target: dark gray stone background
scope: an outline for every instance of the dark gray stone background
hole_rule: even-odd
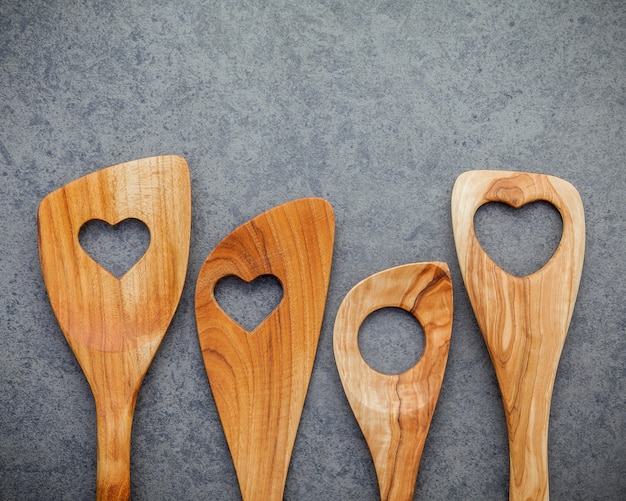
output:
[[[132,441],[132,495],[135,500],[239,499],[239,488],[203,367],[195,326],[193,297],[196,278],[205,256],[233,229],[261,212],[294,198],[321,195],[333,204],[337,222],[334,260],[325,320],[285,490],[286,500],[378,499],[377,483],[370,456],[342,391],[332,352],[332,327],[341,300],[353,285],[374,272],[407,262],[441,260],[451,265],[455,297],[454,329],[446,375],[422,459],[415,495],[418,499],[503,500],[508,497],[508,456],[505,421],[495,376],[461,280],[451,230],[450,193],[457,175],[471,169],[501,169],[548,173],[571,181],[581,192],[587,217],[587,251],[581,286],[555,386],[549,434],[551,495],[554,500],[613,500],[626,498],[626,286],[624,278],[626,166],[626,3],[622,1],[434,0],[173,2],[0,0],[0,343],[0,498],[8,500],[93,499],[96,449],[94,404],[89,387],[55,320],[42,282],[37,249],[36,210],[43,196],[78,177],[110,165],[157,154],[176,153],[187,158],[192,177],[193,221],[188,279],[178,311],[146,377],[137,402]],[[479,235],[495,258],[510,268],[537,269],[557,245],[561,223],[550,208],[539,205],[513,213],[494,206],[480,213]],[[372,323],[392,331],[392,340],[365,343],[382,359],[399,357],[410,335],[394,333],[398,319],[391,315]],[[131,230],[118,246],[103,239],[104,251],[123,257],[141,243]],[[245,301],[240,290],[231,299]]]

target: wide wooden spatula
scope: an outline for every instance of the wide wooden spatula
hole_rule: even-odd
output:
[[[583,205],[577,190],[569,183],[553,176],[505,171],[469,171],[458,177],[452,193],[452,219],[456,246],[461,270],[468,294],[494,366],[502,396],[508,429],[510,460],[510,497],[511,501],[548,500],[548,425],[552,392],[559,361],[572,315],[581,275],[585,243],[585,227]],[[501,202],[516,208],[537,200],[548,201],[559,210],[563,223],[563,233],[559,246],[549,261],[538,271],[523,277],[514,276],[501,269],[483,250],[474,232],[474,216],[478,208],[487,202]]]
[[[453,316],[453,292],[448,267],[444,262],[409,264],[379,272],[358,283],[345,297],[337,314],[334,330],[334,350],[337,366],[346,395],[371,452],[378,479],[381,501],[412,501],[421,456],[440,391],[448,356]],[[358,343],[359,328],[367,316],[374,311],[386,307],[397,307],[410,312],[424,328],[425,348],[422,356],[415,366],[400,374],[382,374],[369,366],[360,353]]]
[[[74,181],[46,196],[40,204],[38,217],[40,258],[45,283],[52,307],[61,328],[91,387],[96,405],[98,451],[96,492],[98,500],[125,500],[130,498],[130,440],[133,412],[140,385],[178,305],[185,278],[189,250],[191,201],[189,172],[185,160],[177,156],[161,156],[134,161],[103,169]],[[127,218],[136,218],[146,224],[150,232],[150,243],[146,252],[133,267],[118,279],[92,259],[82,248],[78,239],[79,230],[88,220],[99,219],[114,225]]]
[[[196,288],[196,314],[200,345],[209,381],[233,460],[244,501],[276,501],[282,499],[291,454],[311,374],[323,317],[331,266],[334,235],[334,217],[330,204],[322,199],[310,198],[289,202],[263,213],[232,232],[211,252],[201,269]],[[215,299],[214,290],[218,281],[225,276],[236,276],[248,282],[262,275],[274,275],[283,287],[283,298],[276,309],[250,333],[225,314]]]

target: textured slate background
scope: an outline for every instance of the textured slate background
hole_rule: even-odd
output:
[[[193,308],[194,284],[202,261],[224,236],[251,217],[282,202],[305,196],[324,196],[334,205],[337,221],[336,247],[325,321],[285,491],[287,500],[377,499],[377,484],[369,454],[343,393],[332,355],[332,327],[341,299],[356,282],[378,270],[413,261],[444,260],[451,266],[455,295],[455,323],[446,377],[422,459],[416,499],[507,499],[508,457],[504,417],[494,373],[461,281],[451,232],[450,195],[455,177],[470,169],[502,169],[549,173],[573,182],[583,197],[587,220],[587,254],[580,291],[555,386],[549,439],[551,496],[556,500],[626,499],[626,284],[624,279],[626,166],[626,4],[622,1],[340,1],[198,2],[0,0],[0,499],[92,499],[95,485],[95,414],[90,390],[53,316],[41,277],[36,240],[36,209],[43,196],[77,177],[123,161],[169,152],[186,156],[193,182],[193,226],[188,279],[180,306],[138,396],[132,443],[132,494],[134,499],[237,499],[241,496],[200,357]],[[547,259],[559,240],[560,220],[545,204],[512,213],[492,206],[478,214],[479,235],[494,257],[510,269],[533,270]],[[413,360],[420,348],[419,332],[396,315],[381,315],[369,322],[364,347],[373,362],[392,369]],[[95,229],[90,237],[95,246],[123,261],[143,240],[132,226],[117,243]],[[236,314],[244,312],[244,294],[230,290]]]

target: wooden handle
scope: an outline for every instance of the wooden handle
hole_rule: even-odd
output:
[[[130,455],[132,422],[135,403],[135,399],[131,397],[131,401],[125,401],[124,397],[118,394],[106,398],[100,397],[96,404],[97,428],[97,488],[96,497],[97,501],[120,500],[130,500]]]
[[[263,213],[234,231],[221,242],[209,256],[201,268],[196,288],[196,313],[199,338],[208,378],[233,459],[244,500],[282,500],[288,467],[313,365],[323,317],[331,265],[334,234],[334,217],[330,205],[325,200],[312,198],[293,201]],[[283,287],[283,298],[278,307],[251,333],[246,331],[220,308],[214,297],[215,284],[224,276],[235,275],[248,282],[259,276],[268,274],[276,276]]]
[[[178,304],[185,279],[190,240],[191,200],[189,173],[185,160],[177,156],[163,156],[139,160],[106,168],[76,180],[46,196],[40,204],[38,216],[40,257],[43,275],[51,305],[62,330],[88,380],[95,398],[98,424],[98,499],[128,499],[130,482],[130,433],[134,405],[141,382],[164,335]],[[144,222],[150,230],[150,245],[143,257],[119,279],[95,262],[83,249],[78,240],[79,229],[89,220],[98,219],[114,224],[128,218],[135,218]]]
[[[401,266],[383,271],[369,277],[355,286],[344,299],[337,314],[334,330],[334,347],[336,362],[346,395],[367,442],[374,461],[382,500],[412,500],[421,456],[440,390],[447,360],[452,327],[453,305],[452,287],[448,267],[445,263],[418,263]],[[426,339],[423,356],[415,366],[401,374],[388,376],[375,371],[363,359],[358,347],[358,334],[360,325],[371,312],[386,307],[398,307],[410,312],[422,325]]]
[[[584,211],[579,194],[571,184],[554,176],[504,171],[471,171],[458,176],[452,195],[452,218],[455,242],[461,270],[471,303],[495,368],[503,400],[508,429],[511,467],[510,500],[547,500],[549,495],[547,438],[551,396],[559,360],[572,315],[582,270],[585,241]],[[559,209],[563,222],[563,233],[559,246],[549,261],[539,270],[525,277],[512,276],[496,265],[482,249],[475,234],[473,220],[477,209],[487,202],[502,202],[516,208],[537,200],[547,201]]]

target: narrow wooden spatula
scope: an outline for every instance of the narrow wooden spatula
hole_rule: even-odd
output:
[[[412,500],[420,460],[441,387],[448,355],[452,327],[453,307],[452,287],[448,267],[444,262],[406,264],[377,273],[360,282],[346,295],[337,314],[334,330],[334,349],[337,366],[346,395],[371,452],[378,477],[381,500],[388,501]],[[359,351],[358,340],[359,327],[370,313],[385,307],[397,307],[410,312],[422,325],[425,336],[425,348],[422,356],[416,365],[401,374],[387,375],[376,371],[367,364]]]
[[[548,500],[548,425],[552,392],[560,357],[572,315],[581,276],[585,243],[585,226],[583,205],[577,190],[569,183],[553,176],[505,171],[469,171],[458,177],[452,193],[452,218],[456,247],[462,274],[474,311],[492,360],[501,391],[508,429],[510,460],[510,497],[511,501]],[[487,202],[501,202],[516,208],[537,200],[548,201],[559,210],[563,223],[563,233],[559,246],[549,261],[538,271],[523,277],[514,276],[501,269],[483,250],[474,232],[474,216],[478,208]]]
[[[60,326],[90,385],[96,404],[98,450],[96,495],[98,500],[125,500],[130,498],[130,439],[134,407],[141,383],[178,305],[185,278],[189,250],[191,201],[189,172],[185,160],[177,156],[161,156],[134,161],[103,169],[76,180],[46,196],[40,204],[38,216],[40,257],[44,280],[52,307]],[[114,225],[128,218],[140,219],[150,230],[150,243],[146,252],[133,267],[118,279],[92,259],[83,249],[78,240],[79,229],[89,220],[99,219]]]
[[[311,198],[289,202],[261,214],[232,232],[211,252],[201,269],[196,288],[196,315],[200,344],[211,388],[234,463],[243,499],[269,501],[282,499],[290,459],[312,370],[322,323],[331,266],[334,235],[334,216],[329,203],[321,199]],[[282,285],[283,298],[276,309],[251,332],[246,331],[222,310],[215,299],[214,290],[218,281],[225,276],[237,276],[248,283],[260,275],[275,275]]]

